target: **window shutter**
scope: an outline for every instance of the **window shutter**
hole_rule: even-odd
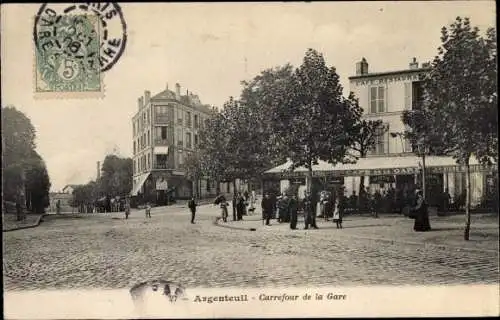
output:
[[[411,110],[411,105],[412,87],[412,83],[410,82],[404,84],[405,103],[404,109],[405,107],[405,110]]]
[[[377,111],[377,87],[371,87],[369,91],[369,98],[370,104],[369,113],[376,113]]]
[[[385,146],[384,151],[387,155],[389,152],[389,126],[387,123],[386,127],[386,131],[384,135],[385,135],[385,144],[384,142]]]

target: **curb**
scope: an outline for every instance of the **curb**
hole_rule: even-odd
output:
[[[20,230],[25,229],[33,228],[39,226],[42,221],[43,221],[43,217],[47,215],[48,214],[41,214],[43,215],[39,215],[39,216],[35,222],[36,223],[34,223],[30,225],[13,228],[5,230],[2,231],[4,232],[8,232]]]
[[[345,236],[355,239],[368,240],[389,243],[393,244],[395,243],[411,245],[416,246],[431,247],[441,249],[441,250],[452,249],[459,251],[485,252],[493,253],[497,254],[498,250],[485,249],[469,248],[461,247],[450,245],[444,245],[428,243],[423,242],[425,243],[406,241],[400,241],[382,238],[368,237],[353,235],[345,234]],[[248,231],[256,231],[256,228],[250,228],[238,227],[227,225],[220,224],[219,220],[223,219],[220,217],[216,217],[214,223],[216,226],[230,229]],[[252,219],[247,221],[260,221],[260,219]]]

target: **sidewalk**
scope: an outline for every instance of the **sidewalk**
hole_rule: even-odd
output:
[[[493,253],[498,253],[499,229],[498,216],[487,214],[481,215],[477,214],[471,217],[470,241],[464,241],[464,233],[465,217],[456,216],[446,217],[431,217],[431,224],[432,230],[428,232],[413,232],[413,219],[401,216],[386,216],[382,215],[378,218],[363,216],[348,216],[344,218],[343,229],[337,229],[332,221],[326,221],[322,218],[316,219],[319,230],[304,230],[304,218],[300,217],[295,231],[290,230],[289,223],[278,223],[275,219],[271,219],[271,226],[265,226],[259,215],[249,216],[244,216],[243,221],[229,221],[225,223],[220,220],[216,222],[217,226],[245,231],[257,231],[286,233],[290,232],[299,233],[306,232],[326,234],[331,233],[333,237],[339,236],[344,237],[351,237],[375,241],[404,243],[416,245],[435,246],[444,249],[491,251]]]
[[[42,219],[43,214],[32,214],[30,213],[26,214],[26,219],[22,221],[16,221],[16,214],[12,214],[4,214],[3,217],[2,226],[3,232],[13,231],[23,229],[35,227],[39,225]]]

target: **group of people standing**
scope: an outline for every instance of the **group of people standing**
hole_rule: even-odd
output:
[[[244,192],[238,192],[233,195],[232,204],[233,221],[239,221],[243,220],[243,216],[248,215],[248,211],[253,212],[255,208],[254,207],[255,199],[256,199],[254,190],[251,194],[246,191]],[[227,222],[228,215],[228,210],[229,204],[225,196],[221,193],[214,201],[214,205],[219,205],[223,214],[221,214],[223,222]]]
[[[291,195],[289,198],[286,194],[280,195],[275,203],[268,193],[265,194],[261,204],[263,216],[266,225],[270,225],[270,219],[276,216],[279,223],[290,223],[290,228],[293,230],[297,229],[297,218],[299,210],[302,210],[304,214],[304,230],[309,228],[318,229],[316,221],[318,208],[321,208],[322,214],[326,216],[332,216],[337,228],[342,228],[342,220],[344,213],[345,206],[343,201],[341,201],[342,197],[338,196],[333,200],[326,197],[323,193],[320,197],[319,201],[315,201],[310,192],[306,192],[303,200],[299,202],[296,195]]]

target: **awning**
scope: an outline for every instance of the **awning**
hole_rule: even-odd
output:
[[[156,156],[156,154],[161,155],[167,155],[169,151],[169,147],[167,146],[155,146],[153,152]]]
[[[319,160],[317,165],[313,165],[313,176],[365,176],[388,175],[399,175],[419,173],[422,167],[422,158],[415,156],[396,156],[392,157],[374,157],[360,158],[355,164],[341,164],[333,165],[327,162]],[[457,165],[455,160],[451,157],[431,156],[426,156],[426,168],[429,173],[460,172],[465,172],[465,167]],[[290,160],[285,163],[267,171],[263,174],[279,176],[285,178],[301,177],[307,175],[307,168],[303,167],[299,167],[292,171],[289,170],[292,163]],[[472,158],[470,164],[471,172],[497,170],[497,165],[480,165],[476,159]]]
[[[134,184],[134,185],[131,192],[131,196],[136,196],[143,185],[149,176],[150,174],[149,172],[138,177],[136,181],[138,182]]]

